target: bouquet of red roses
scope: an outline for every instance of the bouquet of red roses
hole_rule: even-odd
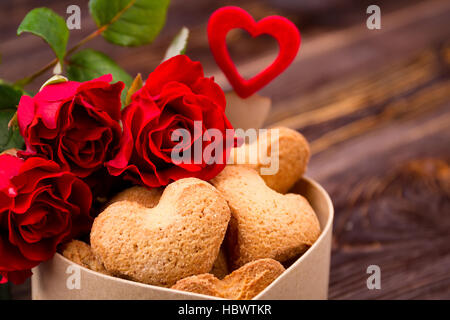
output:
[[[7,136],[1,147],[3,152],[0,156],[0,273],[2,282],[22,283],[31,273],[31,268],[52,257],[61,243],[88,233],[97,211],[95,204],[107,195],[110,189],[120,189],[128,183],[152,187],[164,186],[180,178],[193,177],[210,180],[224,168],[231,145],[223,146],[222,161],[209,161],[208,157],[201,157],[200,161],[174,161],[173,153],[192,156],[190,151],[198,140],[203,140],[199,148],[206,149],[215,139],[205,137],[211,127],[226,136],[226,130],[232,128],[225,115],[225,95],[212,78],[205,77],[201,63],[192,61],[183,54],[187,38],[187,30],[183,29],[167,52],[165,60],[143,82],[139,74],[134,81],[111,60],[99,52],[84,50],[70,56],[78,47],[65,51],[68,35],[68,29],[57,14],[41,7],[30,12],[19,27],[18,33],[26,31],[40,36],[50,44],[58,57],[50,64],[61,72],[64,60],[68,64],[67,73],[69,80],[61,75],[53,76],[33,97],[22,90],[39,72],[12,85],[0,83],[1,116],[10,127],[0,128]],[[159,19],[145,22],[141,27],[153,30],[153,34],[133,33],[123,27],[123,21],[137,14],[133,4],[123,8],[108,8],[105,1],[90,1],[91,12],[100,28],[93,35],[103,35],[108,41],[121,45],[138,45],[151,42],[163,24],[168,1],[161,1],[157,8],[150,8]],[[170,137],[179,129],[190,132],[192,140],[182,145]],[[19,100],[16,111],[14,99]],[[50,31],[48,25],[56,26]]]
[[[132,95],[130,103],[122,109],[120,97],[125,85],[121,82],[111,84],[112,78],[110,74],[87,82],[65,81],[44,86],[34,97],[22,96],[16,112],[20,133],[25,142],[25,150],[18,150],[15,155],[7,154],[0,155],[0,237],[0,272],[5,278],[17,284],[30,275],[30,268],[52,257],[58,244],[90,230],[93,215],[92,200],[103,194],[111,183],[121,184],[122,180],[149,187],[163,186],[180,178],[193,177],[209,180],[220,172],[226,161],[208,163],[207,159],[200,162],[174,163],[171,155],[178,144],[170,139],[174,130],[181,128],[194,133],[194,122],[202,123],[201,134],[194,139],[202,139],[204,132],[210,128],[220,129],[226,135],[225,131],[232,128],[225,115],[225,99],[223,91],[211,78],[204,77],[202,66],[183,55],[178,55],[164,62],[151,73],[142,87]],[[188,152],[190,145],[179,151]],[[203,149],[209,145],[203,142]]]
[[[148,187],[163,186],[180,178],[193,177],[209,180],[219,173],[226,161],[207,163],[208,161],[175,164],[171,155],[177,143],[170,139],[173,131],[182,128],[193,133],[195,121],[202,123],[201,134],[195,138],[200,139],[209,127],[224,131],[232,128],[225,115],[225,99],[222,89],[210,78],[205,78],[200,63],[191,61],[187,56],[179,55],[164,62],[151,73],[143,86],[131,96],[131,101],[123,110],[120,98],[124,85],[121,81],[111,85],[112,77],[108,75],[86,82],[65,81],[47,85],[33,97],[23,96],[18,104],[17,117],[20,133],[25,142],[25,150],[17,151],[16,155],[4,154],[0,156],[1,237],[0,242],[1,257],[0,271],[3,276],[13,282],[19,282],[30,275],[30,268],[52,257],[58,244],[89,230],[93,212],[91,208],[92,201],[113,181],[120,184],[121,178]],[[191,145],[181,151],[187,152]],[[204,148],[209,144],[202,143]]]
[[[99,35],[117,45],[134,46],[152,42],[164,23],[168,0],[155,2],[154,0],[122,1],[116,6],[110,6],[108,0],[91,0],[88,6],[99,28],[70,49],[66,50],[69,32],[65,21],[51,10],[44,8],[34,9],[25,17],[18,29],[18,34],[29,32],[42,37],[54,51],[56,58],[46,66],[31,75],[12,84],[0,82],[0,131],[3,135],[0,143],[0,281],[22,282],[31,275],[31,268],[53,257],[59,244],[89,234],[93,221],[102,205],[113,193],[132,185],[140,185],[150,188],[165,186],[174,181],[189,177],[210,180],[220,173],[225,166],[234,143],[234,130],[225,114],[226,101],[225,94],[213,78],[205,77],[202,65],[189,59],[184,53],[189,31],[183,27],[167,51],[162,63],[143,81],[139,73],[134,79],[103,53],[91,50],[76,51],[88,41]],[[213,55],[239,96],[246,99],[282,72],[294,60],[300,45],[300,36],[295,26],[286,19],[278,16],[267,17],[256,23],[251,16],[240,8],[228,7],[214,13],[208,25],[208,37]],[[226,34],[234,28],[244,28],[254,36],[265,33],[277,38],[280,50],[277,59],[258,75],[248,80],[239,75],[226,49]],[[24,86],[53,67],[55,75],[46,82],[36,94],[31,95],[24,90]],[[66,64],[66,77],[61,75]]]

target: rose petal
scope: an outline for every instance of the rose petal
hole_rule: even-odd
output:
[[[195,94],[204,96],[215,102],[219,106],[225,111],[226,105],[226,100],[225,95],[223,91],[218,84],[214,82],[213,78],[200,78],[192,85],[192,90]]]
[[[185,55],[179,55],[167,60],[161,64],[151,73],[146,81],[145,86],[153,96],[158,95],[161,91],[165,83],[172,81],[184,84],[190,87],[198,78],[203,77],[203,68],[200,62],[194,62]]]

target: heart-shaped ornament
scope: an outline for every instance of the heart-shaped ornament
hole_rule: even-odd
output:
[[[237,94],[243,98],[249,97],[266,85],[284,71],[291,63],[295,58],[300,47],[301,39],[299,31],[293,23],[284,17],[278,16],[270,16],[256,22],[251,15],[244,10],[238,7],[229,6],[221,8],[214,12],[209,19],[207,30],[210,48],[217,63],[222,70]],[[244,29],[253,37],[265,34],[269,35],[277,40],[279,47],[279,54],[273,63],[257,75],[250,79],[246,80],[239,73],[228,52],[226,41],[226,37],[229,31],[237,28]]]

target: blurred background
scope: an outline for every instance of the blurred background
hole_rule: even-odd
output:
[[[188,27],[191,33],[186,53],[194,60],[202,61],[207,75],[214,76],[224,89],[229,88],[225,78],[217,68],[208,48],[206,29],[208,18],[213,11],[224,5],[239,5],[258,19],[274,14],[286,16],[298,26],[302,34],[302,47],[297,58],[287,71],[259,93],[272,98],[273,105],[266,126],[284,125],[299,130],[310,141],[313,154],[307,174],[320,182],[331,195],[336,211],[334,230],[329,295],[329,299],[450,299],[450,0],[398,0],[394,1],[336,0],[244,0],[237,1],[171,0],[166,26],[153,44],[135,48],[114,47],[99,36],[86,46],[108,54],[133,76],[140,72],[145,78],[160,62],[169,43],[182,26]],[[97,29],[88,12],[88,0],[1,0],[0,5],[0,78],[13,81],[23,78],[53,60],[53,53],[39,38],[26,34],[16,37],[16,29],[28,11],[35,7],[46,6],[65,17],[68,5],[77,4],[81,9],[81,30],[71,30],[69,47]],[[277,47],[275,40],[265,37],[253,39],[238,31],[228,36],[229,50],[241,73],[247,77],[256,74],[276,57]],[[30,284],[18,286],[0,286],[2,298],[30,299]],[[381,30],[368,30],[366,8],[373,3],[381,7]],[[381,290],[369,290],[365,282],[369,276],[366,272],[368,265],[378,265],[381,270]],[[26,88],[34,93],[51,74],[45,74]]]

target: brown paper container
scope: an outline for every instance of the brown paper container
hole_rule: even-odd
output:
[[[32,284],[32,299],[129,299],[133,300],[162,299],[218,299],[214,297],[184,292],[134,282],[101,274],[75,264],[61,255],[57,253],[53,259],[44,263],[33,269]],[[307,178],[302,178],[291,191],[301,194],[307,198],[318,216],[322,231],[321,235],[311,248],[294,263],[277,279],[254,299],[327,299],[328,288],[333,212],[331,200],[324,189],[314,181]],[[71,281],[73,271],[69,267],[74,265],[80,272],[80,288],[69,289],[67,283]]]
[[[61,255],[57,253],[54,258],[33,269],[32,284],[32,299],[38,300],[45,299],[114,299],[147,300],[156,299],[167,300],[219,299],[219,298],[174,290],[135,282],[101,274],[75,264]],[[255,300],[274,299],[327,299],[330,261],[333,213],[332,203],[326,191],[316,182],[307,178],[302,178],[293,188],[290,192],[301,194],[308,200],[318,216],[322,232],[318,240],[274,282],[254,298]],[[229,117],[235,128],[257,128],[261,126],[270,108],[270,100],[257,96],[244,100],[238,98],[233,94],[228,94],[227,101],[234,101],[231,105],[227,106]],[[79,288],[73,286],[74,267],[79,273]]]

